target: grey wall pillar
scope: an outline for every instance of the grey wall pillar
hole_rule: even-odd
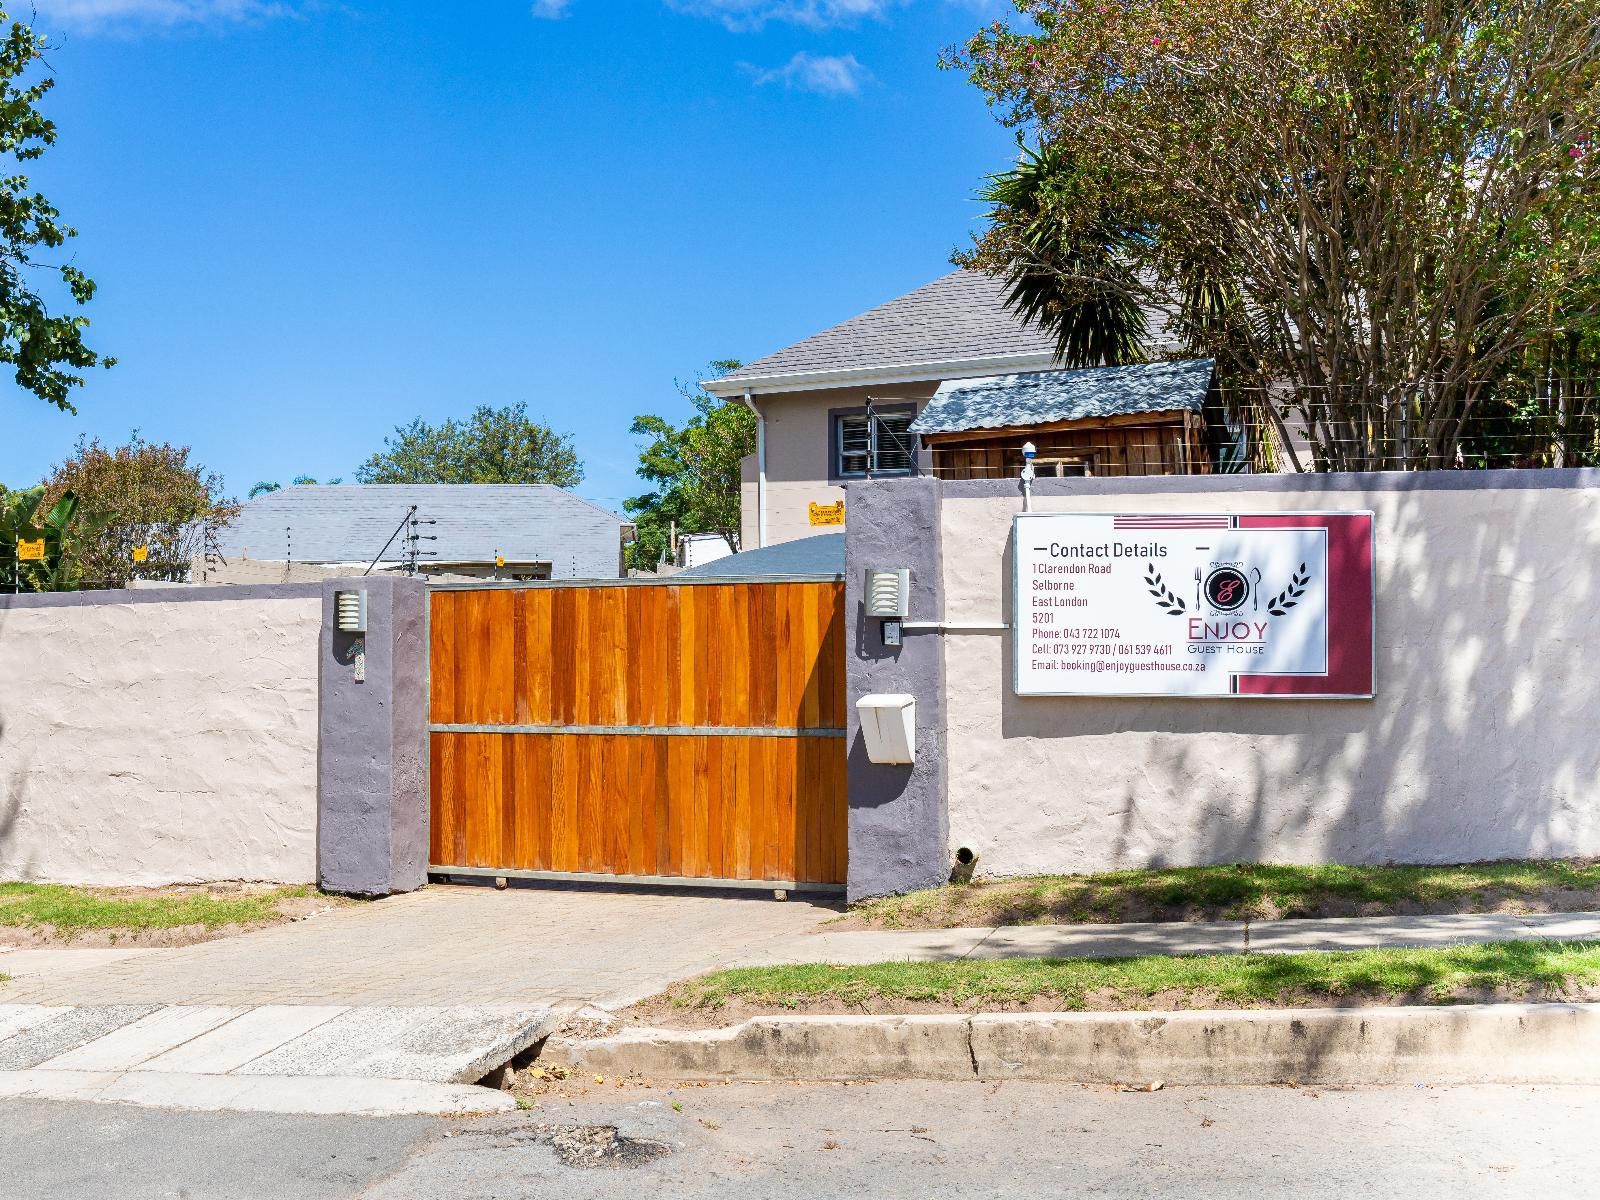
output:
[[[419,579],[395,576],[369,576],[361,579],[331,580],[323,585],[323,622],[320,647],[320,711],[318,869],[320,887],[328,891],[361,896],[379,896],[416,889],[426,881],[428,853],[426,585]],[[366,634],[339,633],[334,627],[334,592],[359,589],[368,593]],[[357,679],[357,652],[365,648],[364,679]]]
[[[884,646],[879,619],[865,617],[863,603],[864,571],[869,567],[909,567],[911,572],[910,620],[936,621],[941,617],[940,484],[933,478],[914,478],[850,483],[847,487],[846,560],[847,679],[848,683],[849,891],[850,900],[911,890],[944,882],[949,877],[943,660],[939,633],[906,631],[899,647]],[[854,701],[869,693],[908,693],[916,697],[916,763],[911,766],[876,765],[868,760]]]

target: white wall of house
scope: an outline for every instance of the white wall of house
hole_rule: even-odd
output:
[[[1038,497],[1035,508],[1056,511],[1203,512],[1369,509],[1375,512],[1376,700],[1021,698],[1011,693],[1010,635],[955,632],[944,637],[950,843],[976,849],[984,872],[1006,874],[1232,862],[1432,862],[1600,854],[1600,669],[1600,488],[1535,486],[1539,472],[1513,472],[1523,486],[1494,486],[1475,473],[1414,490],[1228,491]],[[944,619],[951,622],[1009,622],[1009,541],[1016,496],[964,498],[947,490],[942,501]]]
[[[317,879],[318,641],[322,618],[321,594],[213,600],[237,589],[184,589],[194,598],[121,602],[106,594],[0,600],[0,880],[124,886],[239,880],[299,883]]]
[[[870,395],[878,406],[912,404],[919,412],[937,389],[937,381],[755,395],[752,399],[766,420],[768,545],[840,530],[837,526],[812,526],[809,506],[837,504],[845,499],[845,490],[835,475],[833,412],[840,409],[861,409]],[[744,549],[754,549],[758,543],[758,497],[756,460],[753,455],[744,459],[741,498],[741,538]]]

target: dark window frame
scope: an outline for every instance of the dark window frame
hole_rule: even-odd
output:
[[[842,472],[841,430],[844,419],[864,417],[869,411],[865,405],[830,409],[828,413],[828,481],[834,485],[871,478],[899,478],[916,476],[920,440],[917,435],[907,430],[905,435],[909,452],[909,465],[903,470],[873,470],[869,476],[866,472],[847,474]],[[876,416],[909,415],[914,421],[917,410],[916,402],[874,404],[871,410]],[[874,443],[880,432],[873,426]]]

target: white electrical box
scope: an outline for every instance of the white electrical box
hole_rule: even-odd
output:
[[[874,764],[912,764],[915,757],[915,697],[909,694],[872,694],[860,698],[856,703],[868,756]]]
[[[865,612],[867,616],[888,619],[904,619],[908,614],[910,568],[870,568],[866,570],[865,587]]]

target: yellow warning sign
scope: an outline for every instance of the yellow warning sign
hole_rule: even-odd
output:
[[[17,558],[22,561],[45,561],[45,542],[43,538],[31,540],[17,540]]]
[[[842,499],[831,504],[821,504],[814,502],[809,503],[809,522],[811,526],[842,526],[845,522],[845,503]]]
[[[132,560],[137,563],[142,563],[147,561],[150,548],[146,545],[134,547],[132,551]]]
[[[495,560],[495,564],[497,568],[505,567],[505,559],[503,555],[497,553]]]

